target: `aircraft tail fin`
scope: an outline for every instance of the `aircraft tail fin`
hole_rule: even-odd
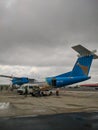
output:
[[[81,45],[76,45],[78,46],[73,46],[72,48],[79,53],[78,58],[72,70],[71,76],[88,76],[92,62],[93,59],[97,59],[98,57],[95,53],[94,55],[95,51],[95,50],[92,52]]]

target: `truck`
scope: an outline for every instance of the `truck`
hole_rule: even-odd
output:
[[[17,93],[23,95],[26,93],[26,88],[27,90],[27,94],[31,94],[33,96],[47,96],[52,95],[52,90],[47,86],[40,86],[37,84],[26,84],[22,85],[18,90],[17,88]]]

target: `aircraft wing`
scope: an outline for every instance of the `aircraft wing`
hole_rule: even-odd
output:
[[[11,78],[21,79],[22,78],[26,78],[28,77],[18,77],[5,75],[0,75],[0,77]],[[35,79],[32,79],[28,78],[29,81],[29,83],[32,83],[38,80]]]
[[[0,77],[10,78],[14,78],[21,79],[21,77],[10,76],[6,75],[0,75]]]
[[[4,75],[0,75],[0,77],[11,78],[13,78],[13,76]]]
[[[98,59],[98,56],[95,54],[94,54],[96,51],[97,50],[91,51],[81,45],[77,45],[75,46],[71,47],[81,55],[79,56],[91,55],[92,53],[94,57],[92,58],[97,59]]]

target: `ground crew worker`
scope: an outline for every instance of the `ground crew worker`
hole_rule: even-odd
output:
[[[28,91],[27,86],[25,86],[25,97],[27,97]]]
[[[56,96],[59,96],[59,89],[57,89],[56,92]]]

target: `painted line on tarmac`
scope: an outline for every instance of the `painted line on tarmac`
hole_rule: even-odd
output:
[[[39,115],[27,115],[23,116],[17,116],[12,118],[24,118],[33,117],[37,117]]]

